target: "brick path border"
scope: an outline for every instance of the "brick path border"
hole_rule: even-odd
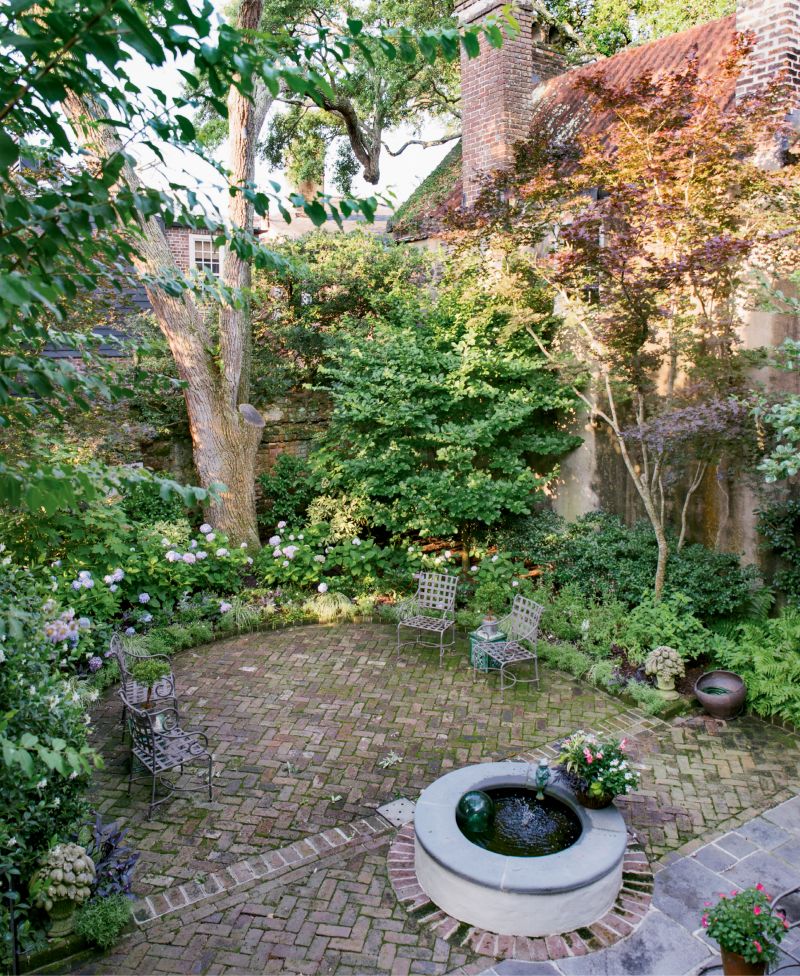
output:
[[[184,909],[256,880],[272,880],[291,873],[294,881],[294,871],[346,848],[357,848],[365,842],[390,832],[394,829],[383,817],[376,815],[331,828],[323,832],[305,837],[283,848],[272,850],[227,866],[224,870],[207,875],[202,881],[196,880],[186,882],[147,896],[136,903],[133,908],[134,920],[141,927],[164,916]]]
[[[647,914],[652,898],[653,874],[643,849],[630,834],[623,862],[623,884],[614,907],[602,918],[585,928],[540,938],[502,936],[468,925],[441,911],[426,895],[419,883],[414,864],[414,823],[402,827],[387,853],[389,879],[399,902],[423,924],[429,926],[443,939],[467,946],[479,955],[530,961],[556,960],[571,956],[578,956],[610,946],[633,933]]]

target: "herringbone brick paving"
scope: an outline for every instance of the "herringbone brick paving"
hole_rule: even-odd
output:
[[[641,792],[619,804],[654,862],[748,818],[786,797],[800,773],[800,750],[793,735],[750,718],[727,724],[697,719],[669,724],[650,719],[586,684],[545,669],[540,693],[521,684],[507,692],[504,706],[494,685],[481,675],[474,684],[463,651],[451,654],[441,670],[431,652],[411,650],[395,663],[392,629],[375,625],[300,628],[248,635],[182,655],[174,660],[180,696],[189,724],[207,730],[215,753],[215,800],[175,799],[158,809],[155,821],[145,822],[146,790],[137,786],[130,801],[125,793],[126,751],[119,738],[119,705],[111,692],[96,708],[96,736],[107,765],[97,778],[96,802],[106,817],[121,819],[131,827],[130,841],[144,852],[135,888],[140,895],[196,880],[229,865],[373,813],[376,806],[402,794],[413,798],[439,774],[466,763],[525,755],[580,727],[628,734],[644,772]],[[489,963],[421,928],[397,903],[388,883],[385,860],[390,835],[366,843],[359,851],[322,859],[272,881],[256,880],[151,924],[86,972],[150,972],[445,973],[466,966],[477,973]],[[395,752],[403,761],[383,769],[378,763]]]

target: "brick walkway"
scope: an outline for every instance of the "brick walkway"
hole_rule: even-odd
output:
[[[732,828],[791,795],[791,784],[800,781],[800,749],[794,736],[749,718],[727,725],[699,719],[669,724],[649,718],[583,683],[545,670],[540,693],[517,684],[501,706],[496,688],[482,675],[474,684],[463,653],[452,654],[441,671],[428,651],[410,650],[396,665],[392,629],[375,625],[303,628],[250,635],[179,656],[174,662],[186,723],[207,730],[215,753],[215,799],[176,799],[157,809],[154,821],[145,821],[147,790],[140,783],[130,801],[125,793],[127,748],[119,740],[119,707],[113,693],[97,706],[96,736],[107,765],[98,776],[96,802],[105,815],[130,824],[130,841],[143,851],[136,883],[137,894],[152,898],[169,891],[168,913],[135,933],[106,958],[81,971],[109,973],[160,972],[420,973],[479,972],[493,962],[452,940],[447,942],[398,904],[387,879],[386,853],[395,833],[374,819],[375,808],[401,795],[413,798],[438,775],[462,764],[531,754],[578,727],[629,735],[644,772],[641,792],[620,805],[656,870],[712,835]],[[335,849],[312,843],[313,856],[261,873],[267,852],[296,848],[301,840],[365,820],[374,824]],[[171,904],[180,887],[196,896]],[[211,877],[234,879],[217,885]]]

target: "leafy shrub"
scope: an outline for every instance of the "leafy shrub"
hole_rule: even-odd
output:
[[[666,709],[668,702],[654,687],[643,682],[632,680],[625,685],[625,691],[648,715],[657,715]]]
[[[692,613],[690,601],[681,594],[674,594],[656,603],[649,593],[628,616],[621,642],[634,662],[642,663],[650,650],[658,646],[666,644],[675,649],[684,660],[695,659],[708,652],[713,639],[712,635]]]
[[[716,637],[712,645],[714,661],[718,666],[737,672],[746,681],[748,705],[761,715],[767,717],[775,716],[800,726],[800,610],[786,609],[779,617],[755,621],[743,621],[727,626],[722,636]]]
[[[572,675],[577,678],[583,677],[592,666],[592,658],[572,645],[564,643],[553,643],[541,641],[539,645],[539,656],[552,667]]]
[[[800,501],[791,500],[780,504],[776,504],[758,512],[758,531],[764,540],[764,548],[773,552],[781,561],[782,565],[774,575],[773,584],[796,603],[800,601]]]
[[[121,499],[121,507],[129,521],[144,524],[152,524],[159,521],[170,522],[187,516],[187,508],[180,497],[171,492],[165,497],[160,485],[150,482],[142,482],[125,486]]]
[[[88,813],[84,794],[96,756],[89,747],[84,701],[77,683],[66,678],[60,666],[58,647],[45,637],[44,628],[49,616],[42,609],[51,591],[31,574],[13,563],[8,555],[0,555],[0,700],[3,710],[0,732],[0,874],[12,877],[23,901],[17,912],[21,939],[28,939],[31,931],[26,886],[40,858],[52,844],[69,841]],[[0,931],[0,957],[8,957],[8,926]]]
[[[271,527],[281,520],[297,524],[304,520],[309,505],[315,496],[316,488],[308,461],[304,458],[284,453],[278,456],[271,471],[259,476],[257,480],[261,488],[263,507],[258,519],[260,524]]]
[[[95,898],[88,902],[78,912],[75,922],[75,933],[105,951],[115,944],[130,921],[132,912],[130,902],[124,895],[117,894],[106,897]]]
[[[625,605],[610,595],[602,602],[593,597],[588,597],[576,583],[570,583],[558,589],[546,584],[538,589],[537,598],[545,607],[542,619],[542,628],[544,632],[552,634],[557,640],[575,642],[587,653],[594,657],[608,655],[612,645],[621,642],[630,613]]]
[[[551,512],[544,512],[521,520],[501,533],[501,542],[516,555],[547,568],[547,574],[557,585],[575,584],[588,596],[605,601],[609,594],[631,607],[639,603],[643,593],[652,590],[657,559],[656,540],[649,524],[642,522],[629,529],[617,517],[601,513],[588,513],[570,524]],[[673,547],[668,564],[664,595],[682,593],[688,600],[691,611],[703,621],[743,612],[747,607],[759,575],[755,567],[741,568],[736,555],[709,550],[693,543],[678,551]]]

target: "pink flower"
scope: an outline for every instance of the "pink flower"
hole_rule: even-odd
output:
[[[757,905],[753,908],[754,915],[758,916],[759,915],[761,914],[761,906]]]
[[[704,904],[705,907],[709,907],[713,904],[711,903],[713,902],[708,901],[704,902]]]
[[[624,751],[626,747],[627,742],[626,738],[624,738],[620,741],[619,748]]]
[[[701,919],[701,923],[704,928],[708,927],[709,922],[708,921],[708,915],[704,914]]]
[[[590,763],[594,760],[593,759],[592,754],[588,748],[584,748],[584,756],[587,762]]]
[[[762,953],[763,949],[761,943],[757,940],[753,940],[753,945],[755,946],[756,950],[758,953]]]
[[[789,929],[790,928],[790,924],[787,919],[783,918],[783,925],[785,929]]]
[[[762,883],[757,883],[755,886],[756,890],[760,891],[764,891],[764,887]]]

